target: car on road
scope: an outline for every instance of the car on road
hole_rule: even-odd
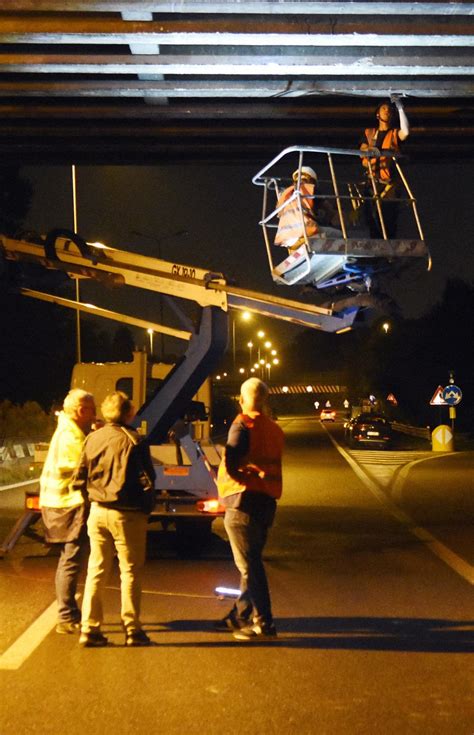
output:
[[[352,418],[345,424],[345,437],[350,447],[361,446],[374,445],[385,448],[391,444],[392,438],[392,431],[390,423],[386,417],[380,414],[366,412]]]
[[[332,421],[334,422],[336,417],[336,413],[334,409],[330,408],[323,408],[320,414],[320,420],[323,421]]]

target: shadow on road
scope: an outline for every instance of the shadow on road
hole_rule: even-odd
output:
[[[354,617],[295,617],[277,619],[278,639],[253,643],[244,643],[234,640],[230,634],[223,633],[220,640],[173,643],[162,643],[159,645],[210,648],[249,645],[312,649],[361,650],[437,653],[465,653],[474,652],[474,621],[461,621],[441,619]],[[213,622],[208,620],[176,620],[158,624],[157,633],[178,632],[213,632]],[[147,626],[147,632],[155,632],[152,627]]]

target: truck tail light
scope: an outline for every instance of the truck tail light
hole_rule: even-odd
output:
[[[26,495],[25,498],[25,508],[29,510],[40,511],[39,496],[38,494],[34,495]]]
[[[224,507],[220,505],[218,499],[211,499],[207,500],[201,500],[196,503],[197,510],[204,513],[209,513],[213,514],[220,513],[224,512]]]

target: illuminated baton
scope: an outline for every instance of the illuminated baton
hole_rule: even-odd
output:
[[[240,590],[238,589],[230,588],[222,586],[217,586],[214,591],[218,598],[222,600],[225,599],[237,599],[240,595]]]

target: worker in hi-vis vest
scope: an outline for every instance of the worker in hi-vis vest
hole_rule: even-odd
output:
[[[360,150],[365,151],[373,149],[377,150],[382,154],[385,149],[395,153],[400,152],[400,145],[409,135],[409,124],[401,101],[394,96],[394,105],[386,101],[379,104],[376,110],[377,127],[367,128],[359,143]],[[397,182],[395,176],[395,165],[392,157],[382,155],[374,158],[363,157],[362,162],[367,174],[367,180],[365,188],[365,196],[372,197],[374,193],[372,183],[369,177],[369,167],[373,176],[377,193],[380,198],[383,218],[387,239],[396,237],[399,202],[394,200],[398,198]],[[383,238],[383,232],[375,203],[371,201],[365,201],[365,211],[366,221],[369,227],[371,238]],[[398,112],[399,120],[399,127],[394,126],[395,108]]]
[[[241,412],[231,425],[223,457],[218,470],[218,488],[220,500],[226,509],[224,523],[231,546],[235,563],[240,573],[240,595],[231,611],[215,626],[217,630],[232,632],[237,640],[250,641],[276,637],[276,631],[272,614],[270,594],[262,556],[267,537],[268,530],[272,525],[276,509],[276,502],[282,494],[282,456],[284,441],[283,431],[265,412],[268,390],[267,385],[257,378],[251,378],[242,383],[240,399]]]
[[[280,246],[291,248],[304,242],[306,232],[306,238],[317,235],[318,227],[314,212],[314,197],[317,181],[317,176],[314,170],[308,166],[303,166],[292,173],[293,184],[285,189],[279,197],[277,203],[277,209],[281,208],[278,214],[279,222],[274,244]]]

